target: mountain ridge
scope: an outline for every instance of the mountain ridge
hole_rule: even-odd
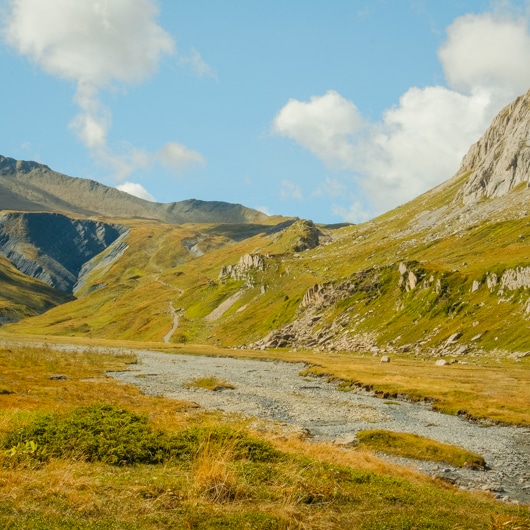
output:
[[[28,161],[20,161],[0,155],[0,210],[47,211],[56,211],[79,216],[102,216],[110,218],[144,218],[172,224],[180,224],[188,222],[233,223],[259,222],[267,219],[267,215],[239,204],[235,204],[218,201],[202,201],[194,199],[168,203],[157,203],[144,200],[117,189],[106,186],[93,180],[72,177],[53,171],[46,165]]]

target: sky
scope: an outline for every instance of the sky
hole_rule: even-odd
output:
[[[0,154],[17,159],[38,161],[66,175],[90,179],[162,203],[191,199],[237,203],[269,213],[304,218],[320,223],[362,222],[408,201],[454,175],[464,155],[503,107],[530,88],[530,0],[271,0],[264,2],[241,0],[0,0],[0,99],[1,103]]]

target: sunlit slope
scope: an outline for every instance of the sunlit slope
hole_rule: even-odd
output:
[[[0,324],[17,320],[21,318],[37,314],[42,312],[50,308],[66,302],[73,297],[60,292],[37,280],[28,277],[16,270],[5,257],[0,256]]]
[[[370,223],[333,230],[320,230],[320,246],[301,251],[300,240],[307,240],[311,224],[301,221],[272,228],[256,228],[256,234],[239,241],[214,225],[180,227],[140,224],[132,229],[127,241],[130,247],[103,277],[91,279],[99,288],[76,301],[10,327],[12,331],[43,334],[67,334],[115,338],[162,341],[175,322],[170,303],[176,311],[178,326],[168,340],[172,342],[197,342],[233,346],[250,345],[272,333],[272,341],[262,341],[256,346],[309,348],[325,350],[369,350],[376,347],[384,350],[435,351],[445,348],[453,353],[464,344],[475,352],[497,348],[519,351],[530,350],[527,289],[524,285],[511,290],[501,282],[504,272],[524,268],[530,257],[530,220],[520,208],[529,196],[527,190],[515,190],[506,197],[483,201],[464,221],[465,210],[451,203],[465,176],[461,176]],[[425,222],[440,211],[444,222]],[[462,334],[453,345],[445,345],[452,334]],[[317,284],[315,296],[303,296]],[[260,256],[251,264],[246,256]],[[491,284],[494,273],[498,284]]]
[[[126,239],[127,249],[110,267],[95,267],[85,280],[83,288],[75,294],[80,298],[37,318],[28,319],[9,329],[26,333],[83,335],[113,338],[127,338],[141,340],[161,340],[171,327],[173,319],[169,303],[179,306],[181,297],[189,297],[193,300],[202,298],[202,286],[207,285],[217,276],[219,267],[239,259],[240,253],[251,252],[258,248],[262,239],[276,238],[279,231],[293,222],[283,218],[272,218],[269,225],[184,225],[180,226],[139,222],[133,225]],[[177,332],[174,340],[182,340]],[[105,252],[97,259],[104,260]]]

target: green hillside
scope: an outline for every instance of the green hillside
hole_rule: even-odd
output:
[[[0,255],[0,324],[17,320],[22,317],[28,317],[42,312],[53,307],[67,302],[73,298],[69,295],[62,293],[39,281],[28,277],[17,270],[12,266],[8,260]]]
[[[529,299],[525,265],[529,258],[530,219],[516,207],[528,198],[528,190],[515,190],[502,199],[485,200],[473,210],[478,217],[482,208],[489,218],[465,224],[455,212],[459,207],[451,206],[454,220],[445,215],[446,223],[421,223],[418,218],[450,206],[465,176],[458,178],[371,222],[332,230],[321,228],[318,247],[301,250],[318,229],[306,221],[272,227],[253,225],[237,238],[224,227],[213,225],[172,226],[137,222],[127,239],[129,249],[103,276],[91,278],[79,299],[8,328],[13,332],[161,341],[172,326],[170,303],[178,310],[178,327],[170,338],[171,342],[208,343],[231,347],[251,344],[291,323],[286,332],[279,331],[269,347],[308,347],[324,350],[396,350],[456,353],[460,350],[479,352],[496,348],[512,351],[530,350],[527,313]],[[262,266],[248,268],[235,275],[221,276],[222,267],[234,266],[246,255],[259,255]],[[303,307],[301,303],[307,290],[318,284],[320,295]],[[521,272],[522,284],[502,280]],[[451,345],[445,344],[453,334],[462,334]],[[496,203],[498,216],[487,212]],[[189,249],[191,244],[197,244],[194,255]],[[498,284],[492,286],[494,274]]]

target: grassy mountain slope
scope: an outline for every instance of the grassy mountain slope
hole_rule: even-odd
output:
[[[16,270],[6,258],[0,256],[0,282],[1,286],[0,295],[0,324],[17,320],[37,314],[58,305],[63,304],[72,299],[70,295],[62,293],[39,281],[28,277]]]
[[[195,342],[234,346],[253,344],[257,347],[290,347],[335,350],[428,351],[455,355],[466,348],[476,353],[497,348],[520,352],[530,349],[527,287],[501,284],[505,272],[524,269],[529,257],[530,219],[521,208],[530,197],[527,189],[515,190],[504,197],[483,201],[464,222],[465,211],[450,204],[466,176],[460,176],[394,211],[366,224],[325,231],[320,238],[326,243],[304,251],[296,251],[309,223],[301,221],[271,234],[265,230],[240,242],[215,233],[215,227],[185,227],[138,223],[128,237],[129,250],[100,278],[92,278],[90,284],[101,287],[73,302],[10,328],[25,333],[68,334],[142,340],[162,340],[173,324],[169,303],[178,309],[179,321],[171,342]],[[223,267],[234,266],[246,254],[262,256],[262,265],[220,278]],[[205,255],[192,255],[182,242],[194,243],[202,238]],[[318,284],[317,295],[302,305],[305,294]],[[442,215],[446,222],[429,222],[436,215]],[[451,344],[446,341],[456,333],[463,334]],[[493,273],[499,278],[495,287],[492,283]],[[453,218],[444,212],[451,208]],[[270,339],[259,342],[272,332]]]

